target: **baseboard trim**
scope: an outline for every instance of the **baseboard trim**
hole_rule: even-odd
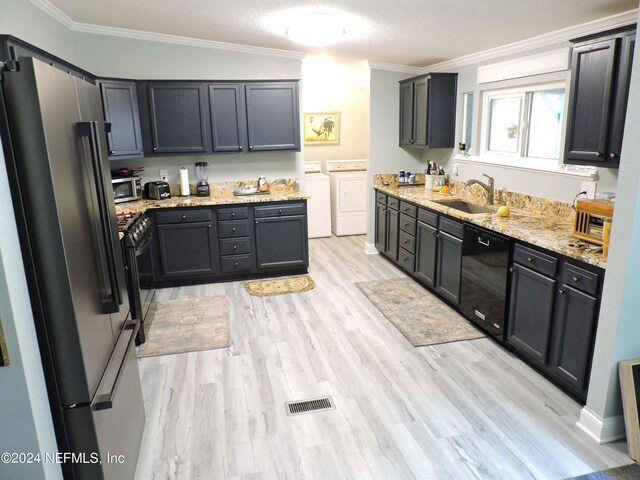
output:
[[[365,248],[364,250],[365,254],[370,255],[375,255],[379,254],[379,251],[376,249],[375,244],[367,242],[365,242]]]
[[[604,444],[625,438],[626,434],[623,414],[612,417],[601,418],[586,406],[581,411],[579,420],[575,425],[587,434],[587,435],[600,444]]]

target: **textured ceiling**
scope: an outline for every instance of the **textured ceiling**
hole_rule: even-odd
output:
[[[637,8],[639,0],[349,0],[308,3],[289,0],[49,0],[75,22],[260,47],[303,52],[324,52],[341,57],[421,67],[511,43]],[[320,50],[294,44],[284,34],[284,19],[288,11],[316,12],[321,11],[342,12],[352,21],[343,42]]]

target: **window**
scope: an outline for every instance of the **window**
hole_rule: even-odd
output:
[[[565,100],[565,90],[563,84],[546,85],[526,87],[519,89],[485,92],[483,132],[483,153],[487,155],[497,155],[515,157],[526,157],[532,159],[549,159],[557,162],[560,156],[561,139]]]

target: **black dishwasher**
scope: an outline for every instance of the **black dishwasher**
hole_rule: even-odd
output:
[[[508,269],[508,262],[510,242],[509,238],[498,234],[469,224],[465,224],[462,254],[461,293],[460,306],[463,314],[490,334],[500,340],[504,341]]]

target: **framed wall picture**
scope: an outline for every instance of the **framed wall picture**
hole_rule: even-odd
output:
[[[339,144],[340,115],[338,111],[331,113],[304,113],[304,141],[306,145],[335,145]]]

